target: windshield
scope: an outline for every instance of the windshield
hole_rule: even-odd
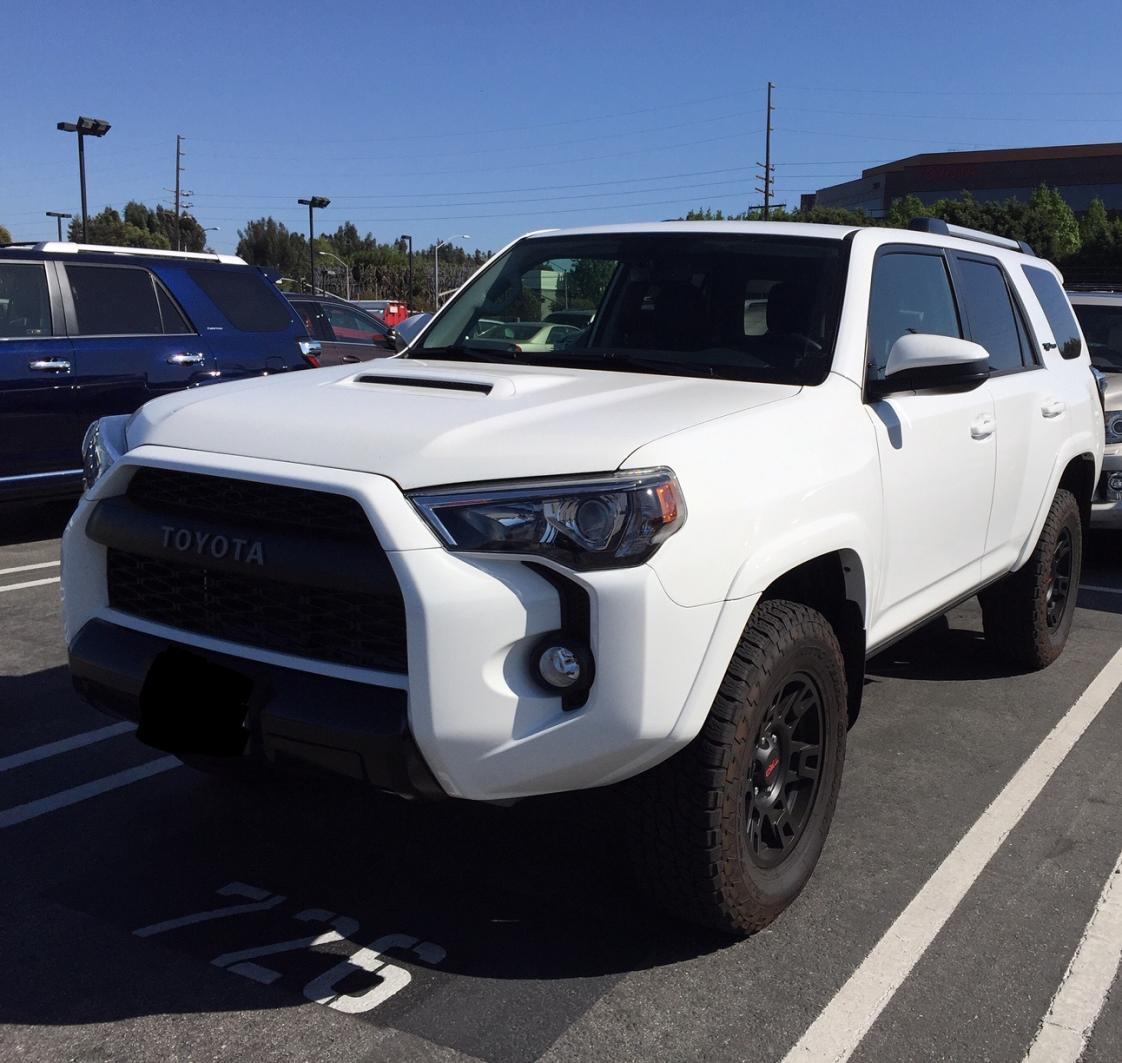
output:
[[[412,356],[556,365],[800,384],[821,383],[829,370],[841,290],[842,241],[744,233],[667,232],[537,237],[523,240],[493,262],[459,293]]]
[[[1073,304],[1074,309],[1087,342],[1092,363],[1097,368],[1103,371],[1116,372],[1122,371],[1122,301],[1115,305],[1101,305]]]

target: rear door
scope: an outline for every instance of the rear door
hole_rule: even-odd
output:
[[[63,477],[80,475],[82,463],[80,453],[81,431],[75,392],[73,347],[66,333],[54,264],[47,261],[0,261],[0,493],[33,491]]]
[[[75,351],[74,379],[77,386],[80,418],[87,424],[100,416],[132,412],[151,397],[212,379],[217,366],[204,340],[197,334],[162,284],[146,267],[131,264],[69,263],[59,265],[62,294]]]

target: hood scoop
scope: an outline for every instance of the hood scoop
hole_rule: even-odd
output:
[[[465,380],[445,379],[434,379],[426,377],[404,375],[384,375],[364,374],[354,378],[354,383],[359,384],[387,385],[398,387],[469,392],[491,395],[493,384]]]

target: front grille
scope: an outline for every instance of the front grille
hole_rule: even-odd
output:
[[[209,570],[187,564],[109,549],[107,559],[109,605],[124,612],[179,629],[273,651],[354,666],[403,673],[407,671],[404,605],[400,595],[328,590]]]
[[[128,502],[175,525],[176,517],[211,523],[220,534],[224,522],[296,543],[297,564],[288,564],[281,579],[206,564],[205,558],[170,556],[155,538],[151,550],[119,535],[98,540],[107,546],[108,603],[116,610],[186,631],[292,655],[403,674],[407,672],[405,608],[400,589],[392,576],[357,590],[349,578],[341,591],[337,579],[322,580],[325,559],[353,557],[357,545],[375,562],[362,570],[366,576],[385,565],[385,555],[360,503],[350,496],[185,471],[143,467],[135,471],[126,493]],[[305,555],[316,560],[303,571],[299,559]]]
[[[127,498],[146,508],[170,512],[188,512],[198,516],[249,519],[255,523],[312,529],[318,532],[332,532],[365,538],[370,537],[373,532],[360,504],[353,497],[294,487],[173,470],[141,467],[134,474],[127,489]]]

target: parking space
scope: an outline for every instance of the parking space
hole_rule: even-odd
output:
[[[988,653],[975,604],[963,606],[870,662],[864,709],[851,734],[840,804],[821,863],[804,894],[775,925],[739,944],[672,921],[635,903],[613,807],[593,795],[564,796],[501,808],[410,804],[341,786],[222,782],[179,766],[81,703],[69,686],[54,582],[63,512],[27,513],[0,544],[0,890],[8,901],[0,927],[0,1055],[22,1058],[480,1059],[492,1061],[697,1059],[1022,1060],[1050,1008],[1122,852],[1122,696],[1110,664],[1122,645],[1122,545],[1115,536],[1094,536],[1072,639],[1059,662],[1037,675],[1013,674]],[[1089,1039],[1087,1060],[1116,1060],[1122,1052],[1122,993],[1115,986]],[[990,855],[961,846],[973,827],[1006,815]],[[1090,973],[1111,982],[1109,933],[1103,950],[1087,953]],[[936,897],[916,909],[913,900],[935,875]]]

